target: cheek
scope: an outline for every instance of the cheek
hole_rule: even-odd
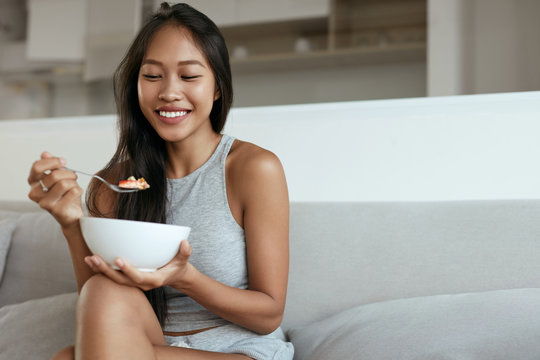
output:
[[[203,86],[199,87],[193,94],[197,97],[200,102],[203,102],[212,105],[214,101],[215,93],[215,88],[214,83],[208,83]]]
[[[140,81],[138,81],[137,86],[137,91],[139,103],[139,104],[142,108],[144,101],[144,87],[142,86]]]
[[[146,84],[144,84],[139,81],[137,87],[139,105],[144,114],[145,110],[145,107],[149,106],[152,107],[153,91],[152,87],[151,87]]]

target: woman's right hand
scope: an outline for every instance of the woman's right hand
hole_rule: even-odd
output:
[[[50,212],[63,228],[65,230],[79,225],[79,220],[83,215],[81,196],[83,191],[77,182],[77,176],[74,172],[64,169],[65,164],[65,160],[58,157],[53,157],[49,152],[42,152],[41,159],[33,163],[28,179],[31,189],[28,196],[33,201],[39,204],[40,207]]]

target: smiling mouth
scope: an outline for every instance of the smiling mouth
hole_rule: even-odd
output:
[[[188,111],[184,111],[186,110],[182,111],[157,111],[158,114],[163,117],[168,118],[173,118],[180,117],[184,116],[188,114]]]

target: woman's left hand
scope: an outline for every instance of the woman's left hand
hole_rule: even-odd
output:
[[[117,270],[107,263],[98,255],[87,256],[85,259],[86,264],[96,273],[101,273],[117,283],[123,285],[137,287],[145,291],[164,286],[172,286],[179,289],[193,268],[189,261],[192,249],[187,240],[182,240],[178,253],[169,263],[155,271],[149,272],[142,272],[122,258],[115,259],[115,265],[121,270]]]

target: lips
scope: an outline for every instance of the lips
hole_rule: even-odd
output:
[[[169,108],[160,108],[155,111],[159,119],[163,122],[167,124],[175,124],[179,123],[189,116],[191,110],[179,108],[173,108],[167,107]]]

